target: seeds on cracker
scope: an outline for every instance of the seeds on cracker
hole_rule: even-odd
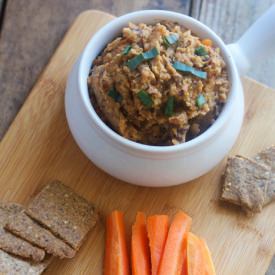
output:
[[[0,203],[0,248],[5,251],[14,255],[19,256],[23,258],[27,258],[37,262],[43,260],[45,256],[45,251],[33,245],[26,241],[21,239],[6,231],[4,228],[9,219],[13,219],[14,216],[23,209],[20,205],[12,203]]]
[[[263,164],[259,164],[253,160],[240,156],[236,156],[228,159],[225,175],[224,183],[221,198],[224,200],[240,206],[246,211],[251,212],[260,212],[264,204],[267,188],[268,185],[271,178],[271,171],[269,167]]]
[[[97,217],[93,205],[75,193],[68,187],[60,182],[56,181],[45,186],[42,190],[29,204],[26,211],[29,216],[50,230],[55,235],[59,237],[75,249],[79,249],[79,248],[90,229],[95,225]]]
[[[275,200],[275,146],[268,147],[270,148],[265,149],[259,153],[254,157],[254,160],[258,163],[263,164],[271,168],[271,179],[269,184],[268,185],[265,200],[264,204],[266,205],[267,204]]]
[[[67,244],[56,237],[48,230],[44,228],[30,218],[24,211],[21,211],[15,215],[13,219],[10,219],[8,223],[6,224],[5,228],[12,233],[28,241],[33,244],[46,250],[47,253],[62,258],[71,258],[75,256],[75,251]]]
[[[51,258],[47,258],[42,262],[36,263],[32,263],[21,259],[11,255],[1,250],[0,251],[0,270],[1,274],[10,275],[37,275],[42,274],[42,273],[47,267],[50,263],[51,262]]]

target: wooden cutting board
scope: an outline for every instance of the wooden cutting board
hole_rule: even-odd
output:
[[[252,218],[247,218],[235,208],[219,202],[220,178],[223,171],[225,162],[219,165],[208,174],[192,182],[177,187],[161,188],[148,188],[133,186],[115,179],[95,167],[81,152],[72,138],[66,122],[64,110],[64,93],[67,76],[74,62],[87,42],[96,30],[113,18],[111,15],[97,11],[88,11],[81,14],[75,21],[33,89],[0,145],[0,199],[7,201],[14,201],[26,204],[35,191],[50,180],[59,179],[90,201],[94,202],[102,214],[100,221],[74,259],[70,260],[55,260],[44,274],[102,274],[102,265],[104,249],[104,216],[115,208],[125,212],[126,223],[129,230],[137,211],[142,210],[148,214],[165,213],[172,215],[181,208],[193,217],[193,231],[206,239],[213,254],[213,258],[218,275],[231,275],[264,274],[275,251],[275,203],[266,207],[262,213]],[[242,154],[250,156],[275,142],[275,125],[274,120],[275,92],[252,80],[244,79],[246,106],[245,120],[240,137],[230,154]]]

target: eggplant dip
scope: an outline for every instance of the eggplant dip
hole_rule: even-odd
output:
[[[88,79],[88,85],[92,103],[97,113],[105,123],[122,136],[133,141],[150,145],[173,145],[186,142],[201,134],[215,121],[227,99],[230,87],[225,63],[220,53],[220,49],[214,46],[210,39],[201,39],[187,29],[176,23],[167,21],[151,25],[129,23],[128,27],[123,28],[121,36],[110,42],[99,56],[94,60]]]

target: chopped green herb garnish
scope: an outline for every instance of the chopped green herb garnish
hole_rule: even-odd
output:
[[[155,48],[152,49],[146,52],[142,53],[127,61],[126,64],[129,68],[131,70],[135,70],[143,61],[152,59],[156,57],[159,53],[157,49]]]
[[[115,102],[121,102],[122,98],[122,96],[113,86],[113,89],[112,87],[108,93],[108,97],[109,96],[114,99]]]
[[[122,55],[127,55],[130,51],[132,48],[132,46],[131,45],[127,45],[127,47],[126,45],[122,52]]]
[[[176,61],[173,65],[173,66],[177,71],[184,72],[188,72],[200,78],[205,79],[207,78],[207,72],[202,71],[195,69],[195,68],[185,64],[178,61]]]
[[[165,112],[164,110],[165,115],[169,117],[170,115],[171,117],[174,111],[174,98],[173,96],[169,96],[165,107]]]
[[[152,106],[153,102],[152,98],[151,97],[146,91],[142,90],[137,94],[137,95],[139,99],[142,103],[142,104],[148,108],[150,108]]]
[[[131,70],[135,70],[137,68],[139,64],[141,64],[144,60],[143,54],[140,54],[136,56],[126,62],[126,64],[129,68]]]
[[[153,48],[152,49],[148,51],[143,53],[143,56],[144,60],[149,60],[155,58],[159,53],[158,51],[155,47]]]
[[[169,48],[170,45],[165,36],[163,36],[163,42],[166,49]]]
[[[199,56],[203,56],[208,55],[208,53],[205,48],[206,47],[200,46],[195,49],[195,54]]]
[[[178,41],[179,37],[179,35],[175,33],[173,33],[169,35],[164,37],[164,39],[169,45],[173,45],[174,44]]]
[[[196,101],[196,105],[200,108],[206,103],[206,99],[205,99],[204,95],[201,94],[197,96]]]

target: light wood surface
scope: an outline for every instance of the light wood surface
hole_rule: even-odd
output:
[[[167,188],[148,188],[133,186],[114,179],[95,167],[81,152],[73,140],[66,123],[64,111],[64,91],[67,76],[74,62],[88,40],[97,29],[111,19],[110,15],[101,12],[87,11],[79,16],[67,34],[33,89],[7,133],[0,144],[0,199],[8,201],[14,201],[26,204],[34,193],[44,184],[53,179],[59,179],[72,187],[75,191],[96,204],[101,213],[101,219],[75,258],[71,260],[55,260],[45,274],[102,274],[102,264],[104,249],[104,216],[114,209],[119,209],[125,212],[126,223],[129,230],[134,218],[136,211],[141,210],[148,214],[159,213],[167,213],[172,215],[181,208],[193,217],[193,231],[206,239],[212,252],[218,275],[231,275],[264,274],[267,269],[275,249],[275,237],[274,233],[275,223],[275,204],[267,206],[261,214],[251,218],[247,218],[236,209],[223,204],[219,203],[220,183],[220,178],[224,168],[224,161],[209,173],[197,180],[180,186]],[[246,111],[244,125],[240,136],[231,154],[239,153],[250,156],[275,142],[275,130],[274,117],[272,109],[275,103],[274,91],[251,80],[245,79]]]

